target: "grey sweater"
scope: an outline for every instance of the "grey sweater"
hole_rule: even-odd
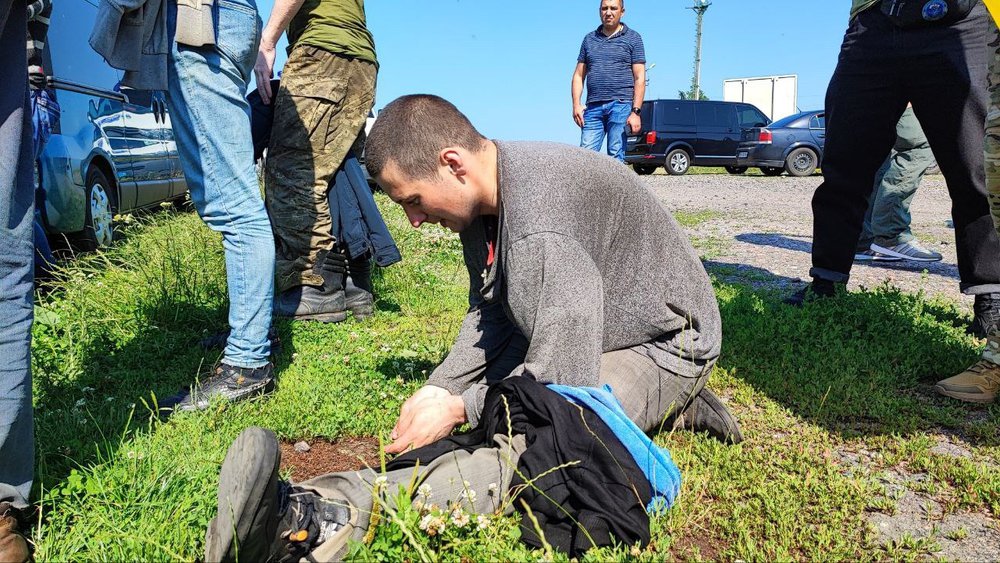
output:
[[[497,260],[486,269],[485,237],[481,222],[473,223],[461,236],[471,280],[470,307],[451,352],[426,382],[463,395],[469,423],[477,423],[491,374],[489,366],[504,346],[523,337],[527,342],[523,360],[501,376],[529,375],[542,382],[581,386],[597,386],[601,353],[633,347],[649,355],[659,367],[681,376],[696,377],[707,372],[719,356],[722,332],[718,306],[706,272],[685,234],[672,216],[631,170],[609,157],[585,149],[552,143],[530,142],[498,142],[500,209]]]

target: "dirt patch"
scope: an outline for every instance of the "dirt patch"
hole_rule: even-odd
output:
[[[376,437],[363,436],[342,438],[333,442],[321,439],[315,439],[308,442],[308,451],[296,451],[295,442],[284,442],[280,443],[281,455],[281,472],[290,471],[292,481],[299,482],[328,473],[347,471],[354,471],[367,467],[377,467],[379,463],[379,443]]]
[[[877,512],[869,515],[868,520],[877,533],[879,543],[884,546],[919,542],[924,546],[920,549],[928,558],[962,561],[997,561],[1000,557],[1000,532],[995,521],[987,514],[980,512],[958,512],[944,515],[941,505],[933,499],[906,489],[902,489],[893,515]]]
[[[706,534],[704,535],[689,535],[678,539],[671,544],[670,549],[670,555],[669,559],[685,561],[689,560],[710,561],[719,559],[719,554],[729,546],[717,539]]]

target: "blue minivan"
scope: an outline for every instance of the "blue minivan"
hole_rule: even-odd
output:
[[[120,88],[121,71],[111,68],[89,45],[88,40],[97,12],[96,2],[89,0],[56,0],[53,10],[43,59],[49,92],[62,110],[51,124],[52,134],[36,162],[36,177],[40,216],[47,233],[73,235],[84,249],[93,249],[110,244],[114,238],[116,216],[186,197],[187,186],[179,160],[166,106],[161,97],[153,92]]]

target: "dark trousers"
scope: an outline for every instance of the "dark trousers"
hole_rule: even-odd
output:
[[[847,283],[876,172],[894,145],[896,123],[910,101],[947,182],[952,203],[961,290],[968,295],[1000,291],[1000,239],[994,230],[986,195],[983,153],[986,92],[988,12],[981,2],[966,19],[951,26],[902,30],[892,25],[877,7],[865,11],[852,20],[845,35],[839,60],[826,95],[826,144],[823,165],[824,180],[813,196],[814,233],[811,277]]]

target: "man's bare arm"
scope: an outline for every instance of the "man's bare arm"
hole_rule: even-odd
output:
[[[273,70],[276,53],[276,46],[278,41],[287,28],[290,21],[299,10],[305,0],[275,0],[274,6],[262,33],[258,56],[254,69],[258,90],[264,103],[269,105],[273,97],[270,85],[270,81],[273,76]]]
[[[641,107],[644,99],[645,87],[645,63],[632,64],[632,71],[634,79],[634,95],[632,104],[632,108]],[[639,114],[631,113],[628,119],[628,123],[632,134],[638,133],[641,127],[641,120]]]
[[[573,114],[574,120],[579,127],[583,127],[583,114],[585,107],[580,101],[582,96],[584,81],[584,77],[586,73],[586,64],[578,61],[572,77],[571,86]]]

